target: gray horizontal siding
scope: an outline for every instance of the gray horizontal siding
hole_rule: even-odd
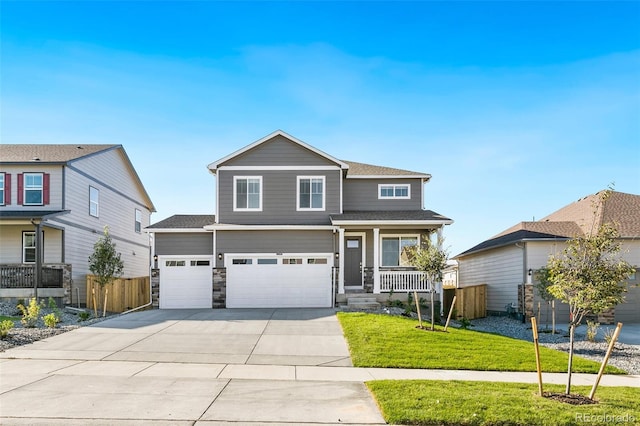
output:
[[[340,209],[340,171],[311,171],[307,170],[295,171],[270,171],[259,170],[255,171],[222,171],[218,172],[219,203],[218,218],[219,223],[246,224],[288,224],[321,225],[330,224],[330,214],[339,213]],[[233,176],[262,176],[263,192],[263,200],[262,211],[256,212],[233,212]],[[297,211],[297,176],[326,176],[325,211]]]
[[[343,186],[344,194],[343,207],[344,211],[367,211],[390,210],[418,210],[422,208],[422,184],[421,179],[346,179]],[[378,184],[411,184],[411,198],[407,200],[398,199],[386,200],[378,200]]]
[[[213,255],[213,233],[155,233],[155,254],[160,255]]]
[[[315,166],[336,165],[335,163],[281,136],[275,136],[275,137],[240,155],[229,160],[220,166],[275,166],[294,165]]]
[[[218,253],[334,253],[334,246],[333,233],[330,231],[268,231],[217,231],[217,244],[216,249]]]

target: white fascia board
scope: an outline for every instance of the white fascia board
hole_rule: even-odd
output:
[[[262,171],[294,171],[298,170],[303,171],[333,171],[342,170],[337,166],[302,166],[289,165],[285,166],[222,166],[217,169],[217,171]]]
[[[428,175],[347,175],[346,179],[421,179],[424,181],[428,181],[433,176],[426,174]]]
[[[261,230],[273,230],[286,231],[290,230],[295,231],[299,230],[312,231],[332,231],[338,229],[334,226],[330,225],[248,225],[226,224],[212,224],[204,227],[205,230],[210,231],[215,230],[219,231],[230,230],[240,230],[244,231]]]
[[[158,233],[207,233],[211,231],[205,228],[154,228],[152,229],[144,229],[144,232],[151,234]]]
[[[405,226],[412,227],[416,225],[449,225],[455,222],[452,220],[424,220],[420,221],[412,220],[396,220],[392,221],[384,220],[375,220],[349,221],[332,221],[333,224],[339,226],[378,226],[382,228],[385,226]]]
[[[278,130],[236,151],[231,154],[220,159],[208,165],[208,168],[212,174],[218,169],[219,165],[235,157],[244,153],[276,136],[282,136],[323,157],[338,164],[342,170],[350,168],[347,164],[300,140],[292,136],[281,130]]]

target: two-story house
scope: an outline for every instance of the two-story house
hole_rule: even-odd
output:
[[[36,291],[39,298],[53,297],[63,303],[84,304],[86,299],[86,276],[88,272],[88,258],[93,252],[95,242],[102,236],[104,227],[108,225],[110,234],[124,263],[124,276],[149,276],[150,254],[149,236],[144,231],[155,208],[122,145],[16,145],[2,144],[0,148],[0,298],[12,299],[32,297]]]
[[[152,234],[158,304],[160,308],[253,307],[329,307],[345,299],[349,292],[367,292],[386,299],[388,291],[405,292],[415,290],[425,293],[430,286],[409,264],[406,248],[442,231],[453,220],[424,208],[423,186],[431,178],[428,174],[339,160],[281,131],[277,131],[209,165],[208,169],[216,178],[216,215],[177,215],[150,226],[147,230]]]

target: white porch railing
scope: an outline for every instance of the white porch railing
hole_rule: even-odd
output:
[[[431,288],[425,274],[419,271],[380,271],[380,292],[390,292],[392,289],[394,292],[411,291],[429,292]]]

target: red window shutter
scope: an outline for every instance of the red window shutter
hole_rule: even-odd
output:
[[[7,173],[5,176],[4,181],[5,185],[4,190],[4,201],[5,205],[10,205],[11,203],[11,174]]]
[[[24,204],[23,203],[23,186],[24,178],[23,174],[19,174],[17,175],[18,179],[18,183],[17,202],[20,205]]]
[[[50,202],[50,174],[44,172],[43,177],[43,204],[47,206]]]

